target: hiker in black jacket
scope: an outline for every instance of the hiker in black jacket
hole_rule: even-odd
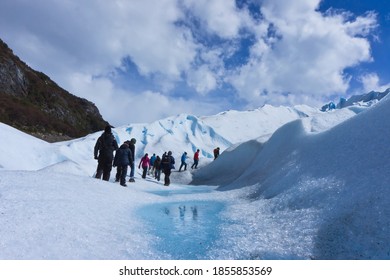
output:
[[[135,172],[135,148],[136,140],[137,139],[133,138],[129,141],[126,142],[129,144],[129,148],[132,154],[133,160],[133,161],[130,165],[130,177],[129,182],[135,182],[134,176]]]
[[[133,159],[131,151],[130,151],[128,142],[126,140],[120,147],[116,152],[114,159],[114,163],[113,166],[118,168],[117,169],[116,178],[116,182],[120,181],[120,185],[124,187],[126,187],[126,178],[128,166],[132,164],[133,163]]]
[[[98,164],[95,178],[101,179],[103,174],[103,180],[109,181],[111,169],[112,169],[113,156],[113,152],[118,149],[118,145],[113,134],[112,134],[110,126],[106,126],[104,133],[98,138],[94,148],[94,158],[98,160]]]
[[[175,160],[173,156],[171,151],[169,151],[168,154],[163,153],[165,154],[162,156],[161,163],[161,168],[164,174],[165,174],[164,181],[164,186],[169,186],[170,184],[170,178],[171,170],[174,169],[175,169],[174,164],[175,164]]]

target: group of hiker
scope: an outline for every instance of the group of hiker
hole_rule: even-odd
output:
[[[120,185],[126,187],[126,179],[128,168],[130,166],[130,177],[129,182],[135,182],[134,176],[135,172],[135,149],[136,139],[126,140],[119,148],[117,142],[111,130],[111,126],[106,126],[104,132],[97,140],[94,149],[94,158],[98,160],[98,164],[95,177],[104,180],[109,181],[112,167],[116,167],[117,171],[115,181],[120,183]],[[170,150],[161,156],[154,154],[149,158],[149,154],[147,153],[142,157],[137,168],[142,169],[142,178],[145,179],[147,175],[152,175],[158,181],[160,181],[161,172],[165,174],[164,181],[164,186],[170,186],[170,177],[172,169],[175,169],[175,160]],[[181,164],[179,170],[180,173],[183,167],[187,171],[187,165],[186,160],[188,159],[187,152],[184,152],[181,157]],[[197,148],[193,158],[194,162],[190,168],[195,169],[198,167],[200,150]],[[218,158],[219,152],[219,147],[214,150],[214,159]]]
[[[153,175],[156,180],[160,181],[161,172],[165,173],[164,182],[165,187],[170,185],[170,178],[171,170],[174,169],[175,160],[173,156],[171,151],[164,153],[161,157],[155,154],[153,154],[149,159],[149,155],[147,152],[141,159],[138,168],[142,168],[142,178],[145,179],[147,175]]]

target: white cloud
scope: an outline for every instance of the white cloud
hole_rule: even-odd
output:
[[[351,36],[367,36],[371,34],[374,27],[378,27],[378,25],[376,21],[377,15],[376,13],[372,12],[368,12],[364,15],[366,16],[361,16],[357,17],[355,21],[349,21],[345,23],[347,33]]]
[[[126,1],[127,7],[127,12],[123,14],[125,18],[118,21],[119,24],[127,23],[124,27],[125,31],[122,35],[124,53],[129,55],[138,67],[141,73],[146,74],[150,74],[156,72],[162,73],[170,79],[177,80],[183,72],[189,69],[191,63],[195,57],[197,46],[192,37],[191,32],[186,28],[175,24],[176,21],[181,20],[183,16],[177,6],[175,1],[142,1],[135,2]]]
[[[118,126],[125,125],[131,123],[145,123],[154,121],[163,118],[185,112],[189,114],[200,115],[208,115],[214,113],[215,105],[208,103],[203,103],[192,100],[188,100],[166,96],[159,92],[147,91],[137,93],[126,91],[119,89],[107,78],[93,78],[85,74],[75,73],[68,82],[70,86],[70,92],[77,91],[81,97],[85,98],[95,103],[103,117],[113,125]]]
[[[188,29],[175,24],[184,17],[177,5],[176,1],[167,0],[101,1],[55,1],[43,0],[30,5],[22,1],[15,0],[11,6],[14,10],[9,19],[9,24],[17,23],[21,25],[12,36],[12,41],[20,41],[32,36],[36,37],[35,42],[27,42],[27,44],[34,44],[33,48],[41,50],[40,54],[36,52],[25,52],[27,59],[37,66],[54,74],[56,79],[65,73],[60,71],[71,71],[75,69],[91,74],[100,74],[111,71],[113,67],[119,67],[122,59],[128,56],[133,60],[142,74],[147,75],[155,72],[164,74],[166,78],[174,81],[179,79],[181,74],[188,69],[196,54],[197,46]],[[49,63],[41,63],[46,60],[65,65],[59,69]],[[54,57],[48,57],[47,49],[55,49]],[[18,13],[22,15],[18,20],[11,18]]]
[[[241,11],[236,8],[236,4],[234,0],[185,0],[183,1],[186,6],[196,17],[200,19],[202,24],[210,33],[214,33],[223,38],[233,38],[237,36],[241,28],[244,27],[247,22],[250,22],[249,17],[245,10]]]
[[[366,38],[376,26],[376,15],[371,12],[354,19],[351,14],[334,11],[322,15],[317,9],[321,0],[261,0],[261,17],[253,18],[245,5],[239,10],[234,0],[123,0],[109,1],[97,0],[41,1],[5,0],[0,2],[0,35],[15,52],[32,67],[47,74],[61,86],[75,94],[86,98],[96,103],[104,117],[117,124],[125,120],[150,121],[167,114],[186,112],[198,114],[205,113],[216,113],[219,108],[200,104],[199,98],[206,99],[209,92],[223,87],[224,83],[229,83],[236,88],[238,96],[254,106],[260,105],[264,102],[289,104],[347,91],[350,77],[345,74],[345,69],[371,60],[370,45]],[[109,76],[122,66],[123,58],[130,58],[137,69],[154,86],[144,85],[143,89],[151,89],[141,93],[115,85]],[[186,96],[188,101],[170,97],[175,86],[186,84],[198,92],[198,96]],[[235,54],[240,51],[243,35],[250,42],[249,57],[241,58]],[[238,61],[227,66],[226,60],[232,57]],[[146,105],[154,109],[152,113],[142,111]],[[129,116],[128,106],[137,113]],[[215,42],[209,38],[220,38]],[[370,83],[367,76],[365,84]]]
[[[260,38],[258,43],[253,47],[250,61],[232,76],[230,80],[237,89],[241,97],[249,101],[261,103],[265,101],[270,102],[281,99],[280,93],[289,92],[288,98],[292,98],[293,95],[324,96],[347,91],[349,84],[349,77],[345,75],[344,70],[348,67],[352,67],[362,62],[371,61],[370,46],[368,40],[363,37],[376,26],[375,15],[369,14],[365,17],[360,17],[353,21],[346,18],[344,14],[323,15],[316,10],[320,1],[302,0],[298,1],[266,0],[262,8],[264,19],[276,30],[271,44],[267,38]]]
[[[192,87],[199,93],[204,95],[206,94],[210,91],[216,88],[218,83],[214,73],[205,65],[194,71],[193,71],[189,74],[187,82]]]
[[[390,83],[386,84],[381,84],[379,76],[375,73],[368,73],[370,74],[362,75],[360,79],[363,85],[364,91],[365,92],[375,91],[382,92],[390,88]]]

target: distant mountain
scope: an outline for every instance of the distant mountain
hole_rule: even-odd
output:
[[[378,92],[372,91],[368,93],[360,95],[355,95],[351,97],[348,99],[341,99],[337,106],[339,108],[343,108],[359,103],[366,103],[374,101],[378,101],[382,99],[384,97],[390,92],[390,88],[389,87],[386,91],[382,92]]]
[[[351,96],[351,97],[347,99],[343,98],[342,97],[337,105],[333,102],[324,105],[321,109],[321,111],[326,111],[338,108],[339,109],[351,106],[356,104],[365,105],[371,105],[372,102],[376,102],[380,100],[384,97],[390,92],[390,88],[389,88],[383,92],[380,92],[372,91],[368,93],[364,94]]]
[[[137,140],[137,158],[142,157],[144,153],[155,153],[159,155],[166,151],[170,151],[174,152],[174,156],[179,157],[185,150],[191,158],[198,148],[203,158],[213,159],[213,151],[216,147],[220,147],[221,152],[237,143],[261,137],[264,142],[271,136],[273,132],[281,126],[291,121],[301,118],[305,118],[316,113],[320,113],[319,110],[306,106],[297,106],[293,108],[281,106],[277,107],[267,105],[255,110],[245,111],[228,111],[220,113],[216,115],[199,117],[193,115],[183,114],[173,116],[150,123],[138,123],[115,128],[113,132],[119,143],[134,138]]]
[[[102,129],[108,124],[102,117],[97,107],[91,102],[85,99],[74,96],[60,87],[45,74],[32,69],[17,57],[9,47],[0,39],[0,122],[8,124],[18,129],[42,139],[51,142],[65,140],[80,137]]]
[[[319,110],[305,105],[298,105],[293,107],[279,106],[265,105],[254,110],[242,111],[238,111],[232,110],[220,113],[216,115],[201,117],[200,119],[206,124],[214,128],[216,132],[222,135],[232,143],[244,142],[261,136],[263,140],[267,140],[277,128],[287,123],[296,119],[308,117],[319,112]]]
[[[229,157],[232,164],[224,179],[228,180],[247,167],[241,162],[237,162],[237,152],[249,162],[255,154],[254,150],[263,146],[278,129],[290,122],[300,119],[307,132],[314,133],[324,132],[350,118],[351,118],[371,107],[356,105],[341,109],[327,112],[322,112],[318,109],[303,105],[292,107],[266,105],[258,109],[245,111],[226,111],[216,115],[199,117],[187,114],[172,116],[150,123],[137,123],[113,128],[112,131],[119,145],[132,138],[136,139],[136,153],[135,158],[137,163],[145,153],[160,155],[167,151],[172,151],[176,162],[176,171],[180,166],[180,156],[186,151],[189,157],[187,162],[191,163],[194,152],[199,149],[201,153],[200,168],[213,161],[213,150],[220,146],[221,158]],[[59,163],[76,174],[82,173],[90,176],[96,171],[96,161],[93,157],[93,150],[97,139],[102,134],[103,130],[98,131],[77,139],[52,143],[47,143],[21,132],[16,132],[14,128],[0,122],[0,140],[4,142],[24,143],[36,153],[44,153],[45,157],[34,158],[33,155],[22,153],[19,161],[15,157],[15,150],[0,146],[0,168],[13,169],[35,170]],[[201,184],[205,178],[194,177],[194,183]],[[186,180],[190,183],[191,178],[184,177],[179,180]],[[208,178],[207,184],[214,184]],[[7,160],[13,157],[13,161]],[[202,174],[201,169],[198,174]]]

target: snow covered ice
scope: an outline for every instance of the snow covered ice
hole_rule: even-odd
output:
[[[133,137],[137,139],[136,150],[136,165],[144,152],[160,154],[171,149],[176,159],[176,171],[180,163],[180,156],[185,150],[190,155],[186,172],[173,172],[171,178],[172,183],[169,188],[149,177],[143,181],[137,173],[136,183],[124,188],[113,182],[115,168],[111,173],[111,183],[91,178],[98,164],[93,158],[93,147],[101,132],[71,141],[50,144],[25,134],[4,124],[0,124],[0,259],[232,259],[390,259],[390,181],[389,177],[390,163],[390,98],[386,97],[370,107],[353,106],[328,112],[321,112],[305,106],[292,108],[266,106],[256,111],[246,112],[229,111],[215,116],[198,118],[194,116],[180,115],[148,124],[135,124],[112,129],[119,144]],[[192,155],[196,148],[202,149],[199,169],[191,171]],[[217,146],[221,147],[221,156],[213,162],[212,151]]]

